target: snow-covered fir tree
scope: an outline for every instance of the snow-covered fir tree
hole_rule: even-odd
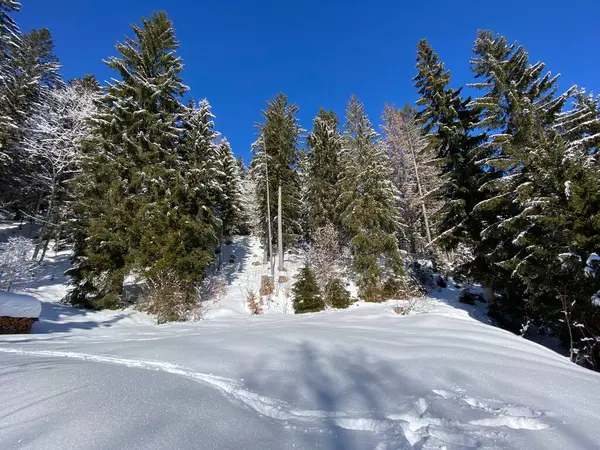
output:
[[[164,13],[156,13],[149,19],[142,19],[142,26],[133,25],[134,36],[117,45],[120,57],[110,57],[106,64],[122,77],[106,86],[99,113],[93,118],[94,138],[84,165],[84,173],[79,182],[80,211],[84,242],[74,258],[73,285],[69,298],[74,303],[113,308],[120,300],[124,276],[134,268],[144,277],[162,279],[164,271],[174,272],[178,280],[177,285],[188,286],[184,298],[194,294],[191,283],[203,277],[205,267],[212,261],[212,249],[216,243],[214,228],[207,223],[211,210],[210,205],[193,202],[194,178],[190,184],[190,174],[202,171],[194,165],[197,159],[181,141],[183,132],[181,126],[186,110],[179,99],[188,89],[182,82],[180,75],[183,65],[176,52],[178,45],[171,22]]]
[[[479,241],[485,217],[474,215],[474,206],[485,199],[485,193],[479,190],[479,186],[495,173],[486,171],[477,163],[478,158],[476,154],[478,147],[485,139],[485,134],[475,129],[479,118],[479,110],[471,105],[471,99],[461,97],[461,90],[449,87],[451,75],[427,41],[421,40],[417,47],[417,74],[414,80],[420,96],[417,105],[421,107],[417,115],[417,120],[424,125],[433,151],[437,156],[442,179],[438,194],[442,202],[442,207],[438,214],[438,232],[437,243],[447,250],[454,250],[460,245],[472,248],[474,242]],[[465,267],[472,272],[473,267]]]
[[[308,173],[306,179],[306,198],[308,221],[311,233],[332,223],[340,230],[338,201],[339,195],[339,180],[341,172],[340,154],[342,146],[342,136],[338,128],[340,124],[335,113],[321,108],[313,121],[313,129],[307,137],[307,143],[310,150],[308,161]]]
[[[392,169],[385,148],[377,139],[377,135],[364,111],[364,107],[355,96],[352,96],[347,107],[345,128],[341,156],[343,168],[340,180],[340,197],[341,217],[346,242],[350,245],[361,297],[370,300],[379,299],[379,291],[384,278],[402,271],[396,235],[401,217],[398,212],[399,200],[398,194],[392,182]]]
[[[281,215],[283,236],[282,249],[297,241],[302,231],[300,226],[301,218],[300,206],[301,198],[300,182],[297,167],[299,155],[298,145],[302,131],[297,120],[298,107],[294,104],[289,103],[287,96],[281,93],[267,103],[267,108],[262,112],[263,122],[257,125],[258,131],[258,140],[252,145],[253,157],[250,167],[250,172],[256,182],[260,221],[262,225],[262,235],[268,245],[269,228],[268,215],[271,219],[271,234],[274,245],[277,241],[276,236],[278,213],[278,191],[281,186]],[[267,192],[269,199],[267,203]]]

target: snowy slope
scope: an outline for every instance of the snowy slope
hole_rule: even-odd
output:
[[[132,310],[92,313],[46,302],[40,322],[34,326],[35,335],[0,336],[0,448],[65,449],[179,448],[258,449],[315,448],[349,449],[512,448],[543,449],[596,449],[600,440],[600,375],[575,366],[556,353],[485,323],[485,318],[472,309],[455,307],[452,290],[439,293],[440,299],[424,299],[418,314],[406,317],[393,314],[391,305],[358,304],[347,310],[297,316],[273,312],[258,317],[246,314],[241,289],[264,269],[250,264],[259,254],[250,241],[234,272],[224,269],[226,288],[211,312],[212,319],[194,323],[155,326],[151,318]],[[43,295],[43,284],[34,288]]]

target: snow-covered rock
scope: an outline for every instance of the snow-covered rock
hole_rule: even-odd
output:
[[[42,306],[41,302],[32,296],[7,292],[0,292],[0,317],[29,318],[39,318],[42,310]]]

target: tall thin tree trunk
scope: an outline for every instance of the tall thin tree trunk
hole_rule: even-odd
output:
[[[43,198],[43,194],[41,191],[38,196],[38,198],[35,210],[32,218],[30,218],[30,226],[28,234],[28,238],[32,238],[33,229],[35,222],[34,217],[37,217],[39,213],[40,207],[41,209],[41,203]]]
[[[266,183],[267,191],[266,189],[267,203],[267,211],[268,233],[268,237],[269,243],[268,241],[269,255],[269,261],[271,265],[271,276],[274,277],[274,263],[273,259],[272,236],[272,228],[270,206],[270,188],[269,183],[268,160],[268,155],[266,155],[266,144],[265,146],[266,168]]]
[[[278,270],[280,271],[284,270],[284,251],[283,238],[282,215],[282,188],[281,183],[279,183],[278,190],[278,251],[279,259]]]
[[[410,148],[414,166],[416,182],[417,182],[418,191],[421,203],[425,227],[427,236],[428,244],[429,246],[432,242],[431,233],[425,205],[423,198],[423,192],[420,180],[419,172],[416,158],[414,146],[411,141]]]
[[[36,260],[41,248],[43,240],[47,239],[46,237],[47,231],[49,227],[49,223],[51,219],[56,195],[56,178],[52,182],[50,201],[49,200],[48,210],[41,229],[39,238],[33,256],[33,260]],[[47,248],[48,242],[46,242],[44,246],[44,255]],[[43,254],[40,261],[40,263],[43,259]]]

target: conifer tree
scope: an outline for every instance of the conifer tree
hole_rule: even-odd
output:
[[[68,298],[76,303],[101,307],[114,307],[121,297],[124,277],[131,269],[138,269],[142,275],[152,279],[167,270],[175,271],[177,278],[189,283],[203,276],[203,269],[212,259],[212,253],[206,250],[209,239],[214,246],[214,231],[202,217],[209,208],[188,201],[195,185],[189,183],[190,173],[195,173],[195,168],[188,163],[190,155],[178,147],[182,134],[180,126],[185,110],[179,98],[188,90],[179,77],[183,64],[175,52],[178,46],[172,25],[165,13],[154,13],[150,19],[142,19],[142,26],[133,25],[134,36],[117,45],[120,57],[110,57],[106,64],[122,77],[106,86],[98,115],[93,119],[94,134],[84,166],[84,172],[78,184],[80,201],[78,207],[85,229],[85,244],[77,244],[84,249],[75,254],[74,266],[77,276],[73,281],[74,288]]]
[[[449,87],[451,75],[444,67],[438,56],[425,40],[421,40],[418,45],[417,60],[418,73],[414,79],[416,88],[421,96],[417,103],[421,108],[416,119],[423,124],[440,164],[442,183],[438,192],[444,204],[438,214],[439,237],[437,240],[446,250],[455,249],[460,243],[472,248],[474,243],[480,239],[481,225],[485,218],[478,216],[473,212],[475,205],[485,199],[484,194],[478,188],[494,173],[485,171],[477,162],[482,157],[477,155],[477,148],[485,139],[485,134],[475,129],[479,118],[479,110],[471,105],[471,98],[462,99],[461,89],[454,89]]]
[[[313,129],[306,139],[310,152],[308,158],[308,173],[306,179],[306,201],[307,207],[308,223],[311,233],[329,224],[334,224],[340,231],[338,202],[339,192],[339,179],[341,172],[340,154],[342,146],[342,136],[338,129],[339,122],[337,117],[333,111],[327,111],[321,108],[313,121]]]
[[[529,64],[527,53],[523,47],[516,44],[508,44],[506,38],[494,35],[488,31],[480,31],[474,46],[475,56],[471,63],[476,77],[482,79],[475,87],[485,89],[485,95],[474,100],[475,107],[481,108],[483,119],[480,124],[490,135],[489,141],[480,146],[482,154],[481,164],[501,173],[502,177],[486,182],[481,189],[489,192],[490,198],[483,200],[475,208],[497,218],[483,230],[475,251],[478,255],[488,255],[484,265],[490,268],[483,281],[491,288],[489,295],[492,309],[501,308],[514,320],[523,314],[526,306],[521,300],[527,285],[526,279],[518,275],[529,263],[537,249],[541,249],[538,238],[541,215],[551,197],[556,194],[557,180],[550,182],[551,177],[563,178],[559,174],[563,169],[553,170],[550,178],[547,171],[562,160],[563,147],[551,128],[567,99],[567,95],[556,96],[558,78],[544,72],[544,63]],[[492,289],[504,292],[502,305],[495,305]],[[538,295],[529,290],[530,295]]]
[[[13,45],[12,53],[6,58],[4,70],[6,74],[1,82],[0,105],[0,175],[5,182],[0,187],[0,199],[18,209],[24,208],[24,203],[31,202],[29,197],[32,193],[27,182],[27,175],[33,170],[28,165],[26,160],[19,155],[20,150],[19,143],[23,137],[27,121],[46,101],[46,96],[55,88],[63,87],[64,85],[58,72],[59,68],[58,59],[53,52],[54,44],[48,29],[39,29],[18,36],[18,45]]]
[[[283,228],[283,236],[282,249],[296,241],[301,233],[300,223],[301,219],[300,206],[300,183],[297,168],[299,155],[298,146],[302,130],[299,125],[297,117],[298,107],[294,104],[289,103],[287,96],[281,93],[267,103],[267,109],[262,112],[263,122],[257,125],[259,132],[258,140],[253,144],[253,157],[250,168],[252,175],[257,183],[257,195],[259,202],[259,210],[260,220],[263,225],[262,233],[268,245],[268,239],[267,176],[268,178],[270,215],[272,220],[276,219],[278,208],[278,191],[281,186],[281,216]],[[275,233],[271,233],[274,244],[275,242]],[[275,230],[275,221],[270,226]]]
[[[437,235],[436,226],[436,220],[441,204],[439,193],[442,182],[438,161],[434,152],[435,148],[427,140],[422,127],[416,120],[416,110],[408,105],[402,110],[387,106],[383,113],[384,124],[383,128],[385,133],[384,141],[391,164],[393,173],[392,179],[401,196],[401,204],[403,223],[399,231],[406,248],[413,257],[431,256],[434,251],[433,240]]]
[[[297,280],[292,289],[294,300],[293,299],[295,313],[302,313],[317,312],[325,309],[325,305],[318,287],[316,280],[312,271],[307,265],[300,270]]]
[[[20,3],[13,0],[0,0],[0,106],[0,138],[0,145],[5,145],[7,138],[16,126],[11,116],[7,110],[9,92],[8,89],[14,82],[15,73],[13,69],[14,65],[13,63],[15,54],[18,50],[21,42],[20,35],[20,30],[12,16],[12,14],[19,11],[21,6]],[[8,158],[3,147],[0,147],[0,157],[4,159]],[[6,164],[6,161],[0,161],[0,163]]]
[[[237,232],[241,221],[241,197],[240,192],[241,178],[237,162],[230,145],[225,138],[217,146],[218,156],[221,162],[222,171],[221,182],[221,200],[219,207],[220,216],[222,223],[224,237],[230,237]]]
[[[375,299],[385,273],[384,267],[391,273],[401,271],[396,234],[399,225],[398,206],[398,196],[392,182],[392,172],[388,157],[383,146],[376,140],[377,135],[364,111],[364,106],[352,95],[347,107],[345,131],[343,142],[342,157],[343,168],[340,183],[341,192],[339,200],[342,211],[341,218],[347,240],[351,249],[362,298]]]

